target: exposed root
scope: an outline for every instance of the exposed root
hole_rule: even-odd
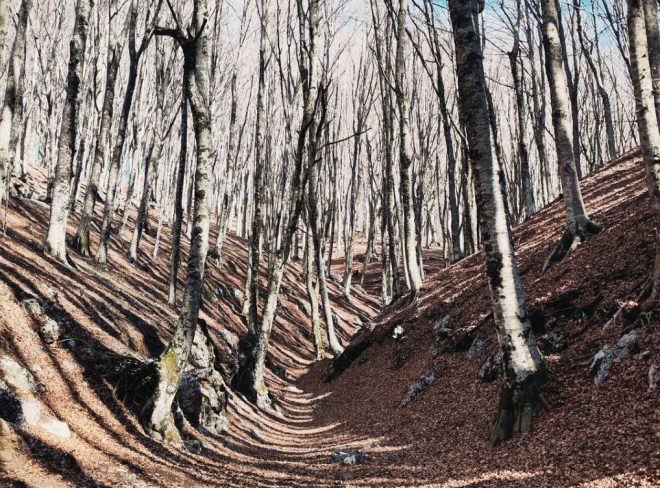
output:
[[[544,263],[541,272],[542,275],[553,263],[560,262],[566,258],[571,253],[583,242],[590,236],[600,233],[604,227],[588,220],[585,225],[581,226],[581,229],[576,232],[570,229],[567,229],[562,236],[559,243],[552,251]]]
[[[496,446],[518,434],[530,431],[532,427],[533,418],[540,409],[543,403],[540,394],[537,380],[534,375],[521,385],[504,384],[501,391],[499,404],[494,424],[490,436],[489,441],[492,446]]]

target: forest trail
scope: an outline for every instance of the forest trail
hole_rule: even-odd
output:
[[[552,374],[545,393],[550,409],[542,414],[535,430],[493,450],[484,442],[497,396],[498,382],[480,385],[474,382],[483,360],[495,349],[490,323],[477,336],[490,342],[471,360],[464,351],[431,357],[432,323],[445,314],[458,329],[472,325],[489,310],[481,252],[446,270],[436,250],[427,252],[427,280],[414,310],[400,301],[379,314],[378,299],[358,291],[349,303],[334,282],[331,291],[343,345],[359,330],[355,340],[369,340],[370,346],[335,382],[322,382],[331,360],[315,363],[305,308],[306,292],[299,279],[300,264],[289,265],[270,352],[272,363],[281,366],[279,377],[271,366],[267,378],[280,412],[259,412],[239,395],[231,396],[228,434],[208,437],[187,426],[185,436],[201,443],[201,453],[194,454],[167,447],[150,439],[107,382],[92,375],[80,356],[81,344],[93,344],[125,355],[158,356],[172,331],[173,311],[166,306],[169,241],[165,240],[158,259],[150,261],[154,238],[146,236],[138,267],[127,262],[120,236],[113,236],[110,273],[73,254],[78,271],[56,264],[40,252],[49,210],[35,202],[12,199],[8,214],[9,234],[0,251],[0,309],[3,331],[0,342],[0,357],[22,363],[46,389],[39,396],[48,415],[67,423],[71,438],[61,439],[39,428],[25,430],[16,467],[3,478],[2,486],[114,486],[118,487],[195,486],[471,486],[620,486],[623,482],[652,487],[657,478],[657,436],[658,415],[653,396],[645,392],[648,365],[659,361],[660,337],[653,312],[640,340],[641,349],[652,351],[644,361],[631,358],[613,366],[610,380],[597,388],[581,363],[620,335],[621,325],[603,332],[602,327],[621,301],[633,294],[653,259],[653,230],[641,161],[631,152],[584,181],[586,204],[606,230],[577,249],[571,257],[539,277],[540,266],[562,225],[561,202],[551,205],[515,230],[520,264],[532,310],[541,310],[546,324],[567,338],[567,350],[549,355]],[[246,243],[232,236],[227,244],[224,269],[209,265],[209,287],[202,315],[213,335],[225,329],[236,335],[244,330],[235,290],[242,290],[247,262]],[[20,301],[30,296],[52,304],[66,320],[71,339],[49,346],[43,343]],[[406,409],[399,406],[409,386],[430,369],[440,378]],[[364,464],[346,465],[329,462],[332,452],[360,449],[366,457]],[[397,324],[405,328],[404,365],[393,368],[395,342],[390,335]],[[373,263],[366,280],[374,294],[378,263]],[[38,195],[44,192],[45,178],[34,174]]]

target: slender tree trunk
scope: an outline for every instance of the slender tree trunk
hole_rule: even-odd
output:
[[[535,341],[527,315],[524,295],[516,261],[510,227],[508,223],[505,186],[500,169],[492,157],[483,60],[478,31],[478,0],[448,0],[454,35],[459,96],[459,107],[466,122],[466,133],[470,150],[470,160],[474,170],[480,221],[486,255],[486,268],[492,299],[493,313],[504,357],[505,376],[496,423],[491,440],[495,444],[518,432],[530,430],[533,412],[539,405],[539,383],[543,368],[542,358]]]
[[[571,106],[567,89],[567,80],[564,68],[556,0],[542,0],[543,14],[543,33],[546,58],[546,71],[550,87],[555,143],[562,187],[568,227],[558,246],[553,252],[546,263],[544,269],[553,261],[559,260],[574,249],[591,234],[599,232],[602,228],[590,221],[582,198],[576,166],[573,135],[571,120]]]
[[[660,297],[660,130],[658,124],[658,118],[655,112],[654,88],[652,75],[650,46],[648,42],[648,19],[645,19],[645,10],[648,11],[644,4],[647,0],[628,0],[628,19],[627,24],[630,43],[630,50],[631,72],[635,95],[638,128],[641,142],[643,155],[646,162],[650,195],[656,219],[656,253],[654,269],[652,275],[652,297],[656,298]]]
[[[0,115],[0,206],[5,205],[9,196],[8,192],[21,122],[24,88],[21,88],[25,82],[20,75],[27,60],[24,56],[28,23],[28,16],[32,0],[22,0],[18,14],[18,22],[16,28],[16,32],[7,66],[7,81],[5,90],[4,101]],[[0,16],[5,16],[1,13],[5,7],[0,8]],[[4,221],[1,226],[3,231],[6,223]],[[4,29],[6,36],[6,27]]]
[[[176,185],[174,205],[175,212],[172,230],[172,240],[171,259],[169,281],[169,288],[168,303],[172,306],[177,306],[176,293],[178,274],[180,259],[180,250],[182,223],[184,211],[183,204],[183,190],[187,157],[188,123],[188,78],[184,76],[182,89],[181,112],[181,121],[180,130],[181,144],[178,167],[176,177]]]
[[[312,325],[312,330],[314,341],[316,359],[319,360],[323,359],[325,352],[325,346],[321,329],[319,310],[319,305],[318,286],[314,282],[314,258],[315,254],[309,224],[308,229],[305,235],[305,251],[304,256],[306,285],[310,302]]]
[[[90,244],[90,227],[94,212],[94,208],[98,197],[98,189],[100,177],[106,155],[107,145],[114,113],[115,88],[123,47],[119,45],[118,32],[118,0],[111,0],[109,5],[108,16],[110,27],[107,56],[106,84],[99,131],[97,136],[93,162],[85,193],[80,221],[76,234],[73,241],[73,245],[82,255],[87,257],[91,255]]]
[[[180,434],[174,425],[172,410],[172,404],[191,349],[202,301],[202,293],[205,265],[207,255],[210,220],[209,208],[213,159],[209,97],[208,33],[209,29],[206,25],[209,14],[206,0],[195,0],[193,15],[193,32],[189,38],[181,40],[184,53],[184,76],[188,79],[189,91],[188,96],[193,117],[196,145],[195,198],[193,224],[193,233],[188,261],[186,285],[182,309],[173,337],[158,361],[158,384],[148,405],[150,412],[144,417],[147,430],[160,436],[167,442],[181,444]]]
[[[400,158],[400,188],[403,219],[404,249],[411,296],[414,300],[422,284],[422,277],[417,257],[417,250],[413,199],[412,176],[412,150],[410,146],[410,124],[404,84],[405,58],[405,48],[407,36],[405,27],[408,7],[408,0],[400,0],[397,21],[397,44],[395,64],[395,90],[398,108],[400,142],[399,146]]]
[[[44,247],[46,252],[67,265],[66,237],[73,163],[76,141],[78,122],[78,110],[82,97],[80,86],[89,26],[89,17],[91,9],[91,0],[77,0],[74,32],[70,44],[70,55],[68,67],[66,98],[63,109],[62,122],[58,147],[58,154],[52,190],[52,199],[48,231]]]

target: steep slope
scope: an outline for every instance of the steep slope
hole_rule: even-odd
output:
[[[499,390],[498,382],[480,384],[475,381],[483,362],[496,350],[481,252],[446,270],[437,250],[426,252],[427,281],[415,307],[400,301],[379,314],[376,299],[358,290],[350,303],[333,283],[332,298],[339,317],[342,341],[365,347],[333,382],[324,382],[332,360],[315,363],[299,263],[289,267],[271,351],[268,378],[281,410],[261,413],[235,393],[229,403],[229,431],[221,436],[206,435],[188,426],[185,435],[201,443],[200,453],[184,452],[158,444],[144,434],[133,412],[125,406],[111,382],[94,374],[83,353],[86,345],[113,355],[156,357],[171,334],[175,312],[166,305],[169,238],[155,261],[149,259],[155,240],[146,235],[139,265],[133,267],[119,250],[127,246],[115,235],[108,272],[73,254],[78,270],[63,268],[41,253],[48,208],[32,201],[12,199],[8,214],[9,231],[0,248],[0,359],[20,362],[46,390],[37,393],[44,406],[44,416],[67,423],[71,436],[61,439],[45,428],[30,428],[22,432],[17,466],[0,479],[0,486],[284,486],[288,487],[373,486],[657,486],[660,482],[658,393],[647,392],[649,364],[660,364],[657,306],[647,302],[637,322],[639,352],[649,351],[643,360],[632,355],[612,365],[609,379],[597,387],[588,372],[591,357],[605,345],[615,346],[624,327],[622,319],[606,331],[602,328],[624,300],[636,295],[650,268],[653,256],[654,224],[648,204],[643,166],[636,154],[631,152],[584,181],[585,200],[593,218],[607,227],[565,260],[539,275],[544,260],[559,237],[563,223],[562,202],[555,202],[515,230],[519,260],[535,326],[555,336],[549,343],[557,350],[548,354],[551,375],[543,390],[547,408],[537,419],[534,431],[492,449],[485,443]],[[226,246],[225,267],[209,266],[209,283],[202,315],[214,339],[243,332],[238,294],[245,280],[246,243],[232,236]],[[74,340],[45,345],[21,301],[28,296],[52,306]],[[456,338],[477,325],[469,339],[488,340],[484,349],[467,357],[468,340],[454,352],[430,353],[435,343],[433,325],[444,319]],[[438,378],[406,407],[400,406],[410,386],[431,371]],[[364,463],[348,465],[330,462],[331,453],[353,449],[367,453]],[[364,287],[377,294],[379,263],[370,264]],[[43,176],[33,175],[38,194],[45,188]],[[397,325],[403,328],[403,340],[391,338]],[[340,275],[342,262],[335,261],[334,273]]]
[[[325,396],[314,411],[318,422],[342,421],[344,432],[359,432],[379,438],[379,445],[390,447],[387,452],[369,457],[363,466],[346,470],[343,480],[381,479],[384,485],[439,486],[658,486],[660,482],[658,439],[660,432],[658,392],[648,392],[648,366],[660,363],[660,316],[657,302],[646,302],[635,324],[640,336],[628,357],[612,364],[610,377],[597,387],[588,372],[592,357],[605,345],[615,346],[624,328],[623,320],[604,330],[604,326],[617,310],[620,302],[637,296],[653,265],[655,232],[642,161],[637,152],[630,152],[583,181],[585,200],[594,220],[605,225],[605,229],[541,276],[540,269],[564,227],[562,201],[556,202],[515,229],[515,240],[532,322],[545,344],[551,377],[544,388],[545,411],[537,418],[534,431],[491,449],[486,441],[498,399],[499,383],[477,383],[477,377],[485,360],[498,348],[490,312],[490,302],[481,252],[445,270],[434,253],[428,255],[429,272],[421,297],[413,307],[402,302],[384,311],[354,337],[347,360],[334,363],[334,381],[321,382],[330,364],[315,365],[300,386]],[[437,379],[405,408],[401,405],[412,384],[432,372]],[[436,353],[446,345],[447,328],[453,330],[448,352]],[[640,358],[633,353],[648,351]]]
[[[134,414],[122,403],[114,384],[96,374],[86,351],[102,352],[91,360],[115,360],[116,355],[146,359],[159,355],[172,333],[176,312],[167,306],[167,282],[170,248],[169,229],[165,228],[158,259],[150,260],[155,238],[145,234],[137,266],[130,264],[124,252],[132,231],[132,220],[123,236],[113,236],[108,271],[97,268],[94,261],[70,254],[79,270],[64,267],[41,253],[48,220],[48,207],[38,201],[13,198],[7,216],[8,231],[0,249],[0,361],[13,366],[20,365],[37,387],[35,396],[42,405],[41,417],[70,432],[70,438],[61,438],[39,425],[21,432],[19,455],[15,468],[0,477],[0,485],[33,486],[269,486],[280,478],[310,480],[310,474],[289,475],[280,458],[302,461],[310,452],[341,447],[346,440],[325,435],[323,430],[310,425],[309,397],[290,384],[305,371],[314,357],[307,309],[307,292],[300,279],[301,265],[294,263],[287,270],[269,357],[268,379],[282,412],[262,415],[240,397],[232,394],[229,404],[229,432],[222,436],[205,436],[188,426],[186,436],[204,443],[200,454],[184,453],[155,443],[144,434]],[[231,236],[225,246],[224,267],[209,264],[202,316],[214,338],[229,337],[235,339],[246,330],[240,318],[240,292],[243,288],[247,263],[247,243]],[[358,291],[352,303],[345,300],[334,283],[330,288],[343,342],[378,310],[378,302]],[[48,346],[38,334],[38,328],[21,301],[35,297],[67,330],[65,339]],[[45,178],[37,172],[30,179],[38,198],[45,195]],[[185,246],[179,288],[182,292],[187,250]],[[98,241],[98,228],[93,227],[93,249]],[[70,221],[69,236],[75,232],[76,219]],[[0,367],[0,381],[7,371]],[[152,227],[158,215],[152,215]]]

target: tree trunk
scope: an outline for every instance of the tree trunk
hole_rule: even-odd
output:
[[[184,76],[182,87],[181,114],[180,136],[181,142],[179,161],[176,177],[176,185],[174,205],[175,212],[172,230],[172,246],[170,258],[171,262],[170,266],[169,285],[168,303],[172,306],[176,306],[176,292],[179,266],[180,262],[180,250],[182,223],[184,211],[183,204],[183,190],[187,157],[188,123],[188,78]]]
[[[78,114],[79,106],[82,102],[82,94],[80,88],[89,24],[89,17],[91,9],[91,0],[77,0],[76,9],[76,18],[73,36],[70,42],[70,55],[68,67],[66,98],[63,109],[62,122],[58,147],[58,154],[53,183],[51,208],[49,222],[48,232],[44,247],[46,252],[63,263],[68,264],[66,249],[66,237],[73,163],[78,125]]]
[[[407,36],[405,27],[408,7],[408,0],[400,0],[397,21],[397,43],[395,65],[395,90],[399,115],[400,188],[403,219],[404,248],[409,285],[411,293],[411,299],[415,299],[422,284],[422,277],[417,257],[417,250],[414,211],[413,206],[412,171],[412,150],[410,146],[410,123],[404,85],[405,57],[405,42]]]
[[[191,349],[202,301],[202,292],[205,264],[207,255],[210,220],[209,208],[213,159],[213,155],[209,101],[208,30],[206,24],[209,15],[206,0],[195,0],[193,15],[193,32],[189,38],[181,39],[184,56],[184,76],[188,79],[189,91],[188,96],[193,117],[196,146],[195,196],[192,239],[188,261],[186,285],[182,309],[172,340],[159,359],[157,367],[158,377],[158,384],[148,405],[148,410],[144,418],[147,431],[158,434],[167,442],[181,445],[181,437],[173,422],[172,405],[185,366]]]
[[[492,157],[488,112],[482,54],[477,27],[478,0],[448,0],[454,35],[459,96],[459,107],[465,119],[471,161],[474,171],[480,222],[486,255],[486,268],[492,299],[493,313],[504,357],[505,379],[496,422],[491,441],[496,444],[515,433],[529,430],[533,413],[539,403],[538,387],[543,368],[542,358],[535,341],[527,315],[524,295],[515,257],[511,232],[508,223],[505,187],[500,169]]]
[[[11,180],[11,176],[21,121],[25,80],[20,75],[25,72],[23,67],[27,61],[25,54],[26,38],[28,23],[28,16],[32,0],[22,0],[18,15],[18,22],[7,68],[7,80],[3,105],[0,117],[0,206],[6,205],[8,197],[8,188]],[[1,227],[3,231],[7,222],[3,222]]]
[[[645,19],[645,0],[628,0],[628,34],[630,42],[630,50],[631,72],[635,95],[637,120],[643,155],[646,162],[650,195],[656,219],[656,253],[654,269],[652,276],[652,297],[656,298],[660,297],[660,133],[654,100],[652,70],[650,63],[651,56],[647,37],[649,33],[647,29],[649,19]]]
[[[649,58],[653,83],[654,102],[657,120],[660,126],[660,34],[658,25],[657,0],[643,0],[645,16],[646,30]]]
[[[546,58],[546,71],[550,87],[552,111],[552,119],[554,128],[556,149],[567,219],[567,229],[559,244],[552,253],[545,265],[544,270],[552,261],[561,260],[590,235],[600,231],[601,227],[590,221],[582,198],[576,166],[571,119],[571,106],[567,89],[567,80],[563,62],[562,47],[558,25],[558,14],[555,0],[543,0],[543,33]]]
[[[92,167],[86,188],[80,222],[73,243],[74,248],[84,256],[87,257],[91,255],[90,244],[90,227],[94,212],[94,208],[98,197],[98,189],[100,177],[106,155],[107,145],[114,113],[115,88],[123,47],[119,45],[118,34],[118,0],[111,0],[109,7],[109,21],[110,27],[107,56],[106,84],[99,131],[97,137]]]
[[[305,237],[305,251],[304,255],[306,284],[310,303],[312,326],[316,359],[319,360],[323,359],[325,352],[325,346],[321,329],[319,310],[318,286],[314,282],[314,248],[311,234],[309,226]]]

